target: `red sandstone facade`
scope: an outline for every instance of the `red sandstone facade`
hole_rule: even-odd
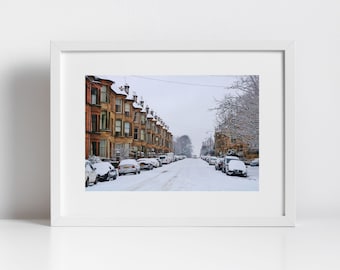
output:
[[[173,151],[173,137],[168,126],[162,121],[163,120],[147,107],[141,99],[139,102],[136,94],[131,95],[130,90],[128,85],[122,86],[116,89],[113,81],[103,79],[93,76],[86,76],[86,83],[85,88],[86,92],[85,109],[86,120],[85,131],[86,140],[85,147],[85,156],[86,160],[90,156],[98,156],[102,158],[117,160],[128,158],[154,157],[160,154],[171,152]]]

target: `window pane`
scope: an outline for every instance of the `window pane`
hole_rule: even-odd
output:
[[[130,116],[130,104],[126,103],[125,106],[125,110],[124,108],[125,114],[126,116]]]
[[[107,88],[106,86],[102,86],[101,89],[101,102],[107,102]]]
[[[124,136],[126,137],[131,136],[130,123],[129,122],[125,122],[124,125]]]
[[[99,155],[102,157],[106,157],[106,142],[105,140],[101,140],[100,143]]]
[[[137,140],[138,140],[138,128],[134,128],[134,139]]]
[[[100,128],[101,130],[103,129],[107,129],[107,113],[106,111],[102,111],[101,114]]]
[[[95,132],[97,131],[97,116],[95,115],[91,115],[92,124],[91,128],[92,126],[92,130],[90,131]]]
[[[96,88],[92,88],[91,91],[91,104],[97,104],[97,98],[98,92]]]
[[[116,120],[115,123],[115,135],[117,136],[121,136],[122,132],[122,124],[121,120]]]
[[[116,99],[116,112],[121,113],[122,111],[122,100],[120,99]]]

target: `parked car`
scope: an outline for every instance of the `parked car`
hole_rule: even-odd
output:
[[[115,180],[117,177],[117,171],[111,163],[107,162],[99,162],[97,163],[92,164],[92,165],[96,170],[98,176],[98,180],[101,181],[106,181]]]
[[[257,159],[253,159],[250,163],[249,165],[252,166],[259,166],[259,158],[255,158]]]
[[[215,163],[215,169],[218,170],[222,170],[223,160],[223,158],[217,158],[216,162]]]
[[[140,172],[140,166],[136,160],[132,159],[124,159],[119,163],[118,170],[118,174],[121,175],[127,174],[130,173],[139,174]]]
[[[151,162],[154,168],[158,168],[159,167],[159,163],[157,159],[155,158],[149,158],[148,160]]]
[[[208,163],[210,165],[215,165],[216,160],[217,162],[217,157],[210,157]]]
[[[171,163],[171,162],[170,158],[166,155],[160,155],[159,158],[161,160],[162,164],[167,164]]]
[[[90,162],[86,160],[85,163],[85,187],[87,187],[91,184],[97,184],[97,174],[96,169],[92,166]]]
[[[247,175],[247,171],[246,166],[244,162],[240,160],[230,160],[228,164],[227,172],[226,170],[227,175],[236,175],[246,177]]]
[[[162,167],[162,161],[158,158],[155,159],[158,161],[159,165],[159,167]]]
[[[228,163],[232,160],[238,160],[240,159],[236,156],[225,156],[223,161],[222,168],[222,172],[225,173],[226,173],[228,165]]]
[[[139,163],[141,171],[142,170],[152,170],[154,167],[150,160],[149,159],[141,158],[143,159],[138,159],[137,162]]]

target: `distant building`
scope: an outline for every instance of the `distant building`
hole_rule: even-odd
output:
[[[250,146],[239,139],[233,138],[229,136],[222,132],[216,131],[215,132],[215,142],[214,147],[216,156],[235,155],[239,156],[240,158],[249,159],[257,158],[259,154],[258,149],[259,148],[255,149]]]
[[[153,157],[157,155],[173,151],[173,136],[165,122],[145,105],[143,100],[138,100],[137,93],[131,93],[129,85],[125,85],[118,88],[115,87],[115,82],[105,79],[93,76],[86,76],[86,86],[85,84],[86,96],[85,117],[86,121],[85,130],[86,134],[85,147],[85,158],[95,155],[104,158],[120,160],[126,158]]]

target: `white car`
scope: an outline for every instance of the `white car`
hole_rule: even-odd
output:
[[[125,159],[120,162],[118,166],[118,174],[121,175],[132,173],[137,174],[141,173],[140,172],[140,166],[136,160],[134,159]]]
[[[227,172],[226,170],[227,175],[236,175],[246,177],[247,175],[247,171],[246,166],[244,162],[240,160],[230,160],[228,164]]]
[[[155,158],[149,158],[148,160],[151,162],[154,168],[158,168],[159,166],[159,161]]]
[[[137,162],[139,163],[141,171],[142,170],[152,170],[154,167],[152,163],[149,159],[145,158],[141,158],[143,159],[138,159]]]
[[[96,172],[98,176],[98,180],[102,181],[106,181],[115,180],[117,177],[117,172],[115,168],[108,162],[98,162],[91,165],[96,169]]]
[[[171,162],[170,158],[166,155],[160,155],[159,158],[161,160],[162,164],[167,164],[171,163]]]
[[[225,156],[223,161],[222,168],[222,172],[225,173],[227,172],[228,167],[228,163],[232,160],[238,160],[240,159],[236,156]]]
[[[96,170],[91,164],[90,162],[86,160],[85,163],[85,187],[87,187],[91,184],[97,184],[97,179],[98,181],[97,175],[98,177]]]
[[[215,165],[216,161],[217,161],[217,157],[210,157],[208,162],[210,166],[211,165]]]

